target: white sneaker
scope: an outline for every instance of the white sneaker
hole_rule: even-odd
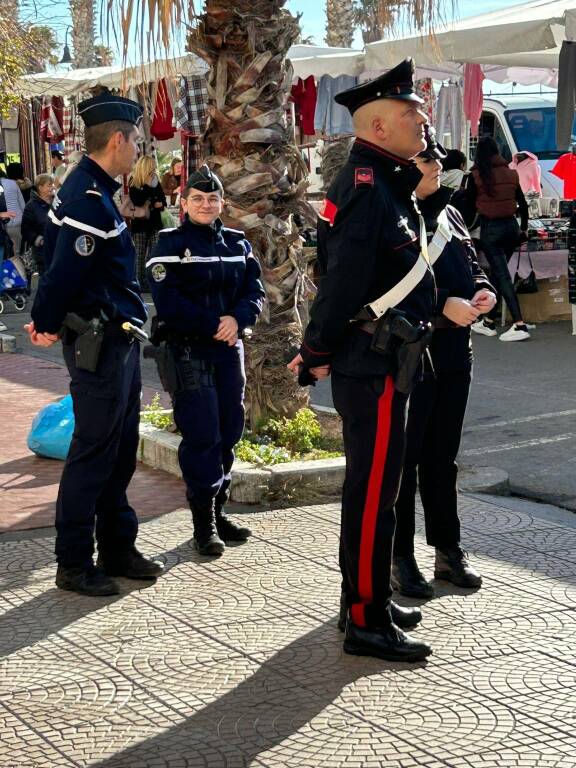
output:
[[[486,322],[484,319],[477,321],[471,325],[471,330],[479,334],[491,337],[498,335],[494,327]]]
[[[500,335],[499,340],[506,342],[511,342],[528,340],[530,337],[530,333],[522,327],[518,327],[517,325],[512,325],[509,330]]]

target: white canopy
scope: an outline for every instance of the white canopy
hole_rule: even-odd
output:
[[[113,89],[125,89],[175,74],[192,75],[202,75],[209,69],[202,59],[190,53],[184,56],[171,59],[163,59],[131,67],[114,66],[78,69],[60,73],[40,73],[23,77],[20,81],[20,90],[25,97],[48,95],[49,96],[70,96],[98,85],[106,86]]]
[[[324,47],[309,45],[293,45],[288,52],[288,57],[291,61],[295,76],[303,78],[313,75],[318,78],[325,74],[335,77],[346,74],[356,76],[364,70],[364,53],[350,48]]]
[[[441,62],[474,62],[502,67],[528,67],[534,69],[554,69],[558,67],[558,58],[561,42],[565,39],[572,39],[571,25],[576,15],[576,0],[531,0],[529,2],[454,22],[436,30],[434,41],[426,36],[407,37],[394,40],[383,40],[367,45],[365,59],[367,69],[389,69],[406,56],[413,56],[418,66],[437,66]]]

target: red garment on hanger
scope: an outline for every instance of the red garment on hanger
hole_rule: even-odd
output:
[[[576,154],[570,152],[562,155],[557,161],[551,172],[556,176],[564,181],[564,199],[568,199],[572,200],[576,198]]]
[[[470,121],[470,129],[472,137],[477,137],[479,125],[483,107],[483,89],[482,85],[485,78],[480,65],[467,63],[464,68],[464,80],[463,99],[464,111],[466,119]]]
[[[165,80],[163,79],[159,82],[158,87],[153,118],[150,129],[152,136],[159,140],[171,139],[175,133],[175,129],[172,124],[173,120],[173,109],[167,91]]]
[[[315,108],[316,110],[317,91],[314,76],[310,76],[303,80],[299,78],[296,84],[291,88],[291,100],[296,104],[300,118],[299,123],[303,134],[313,136],[315,133],[314,122]]]
[[[62,97],[43,97],[40,130],[40,137],[42,141],[46,141],[53,144],[60,143],[64,138],[63,121],[64,103]]]

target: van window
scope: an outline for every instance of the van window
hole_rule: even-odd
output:
[[[502,126],[499,118],[494,114],[490,112],[484,111],[481,116],[478,133],[478,137],[484,136],[490,136],[495,140],[498,146],[500,154],[509,162],[512,160],[512,152]],[[473,163],[478,141],[477,137],[470,137],[469,146],[469,158]]]
[[[539,159],[555,159],[564,153],[567,149],[558,149],[556,143],[556,107],[544,107],[542,108],[531,108],[512,110],[506,110],[505,116],[516,144],[518,151],[530,151],[537,155]],[[576,119],[572,130],[573,140],[576,135]]]

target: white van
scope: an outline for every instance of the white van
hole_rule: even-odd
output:
[[[559,199],[563,198],[563,181],[550,173],[558,158],[568,150],[558,150],[556,146],[556,93],[548,94],[514,94],[499,96],[485,96],[479,130],[479,136],[491,135],[499,146],[502,156],[509,161],[516,152],[529,151],[537,155],[542,171],[542,197],[551,197]],[[471,138],[467,154],[471,163],[473,161],[477,139]]]

